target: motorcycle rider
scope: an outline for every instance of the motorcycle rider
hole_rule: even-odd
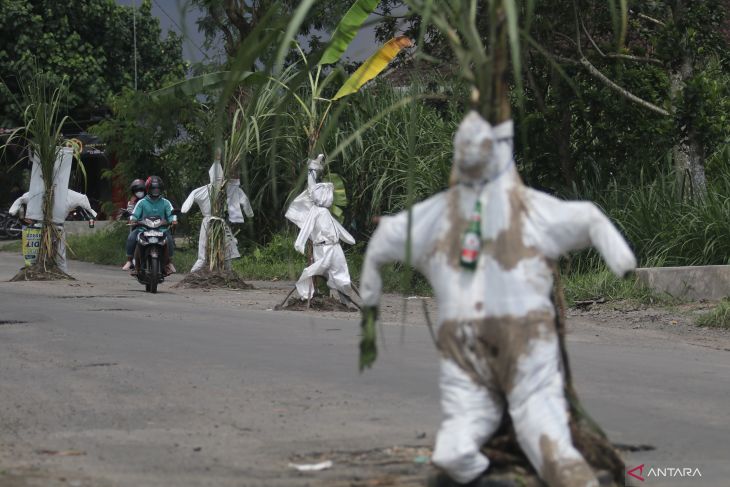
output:
[[[127,211],[131,216],[138,201],[144,198],[146,194],[145,181],[141,179],[134,179],[130,185],[130,190],[131,196],[127,203]]]
[[[164,184],[161,178],[157,176],[149,176],[145,183],[146,196],[137,203],[132,214],[129,219],[132,224],[149,217],[156,216],[162,218],[168,222],[173,226],[177,225],[177,216],[173,214],[173,207],[169,200],[163,197]],[[132,259],[135,251],[137,236],[144,228],[137,227],[129,233],[126,244],[127,262],[122,270],[130,270],[132,266]],[[167,275],[177,272],[172,262],[174,244],[172,234],[163,226],[167,242],[167,263],[164,274]]]
[[[139,178],[132,181],[129,188],[131,196],[127,203],[126,210],[121,212],[120,218],[131,216],[137,203],[146,196],[145,181]],[[132,261],[128,260],[121,269],[126,270],[130,270],[133,266]],[[135,231],[135,228],[131,228],[130,234]]]

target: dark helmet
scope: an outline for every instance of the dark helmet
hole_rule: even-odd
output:
[[[145,191],[145,183],[146,182],[141,179],[134,179],[130,185],[130,192],[134,194],[135,193],[139,191]]]
[[[161,178],[157,176],[150,176],[146,181],[145,185],[147,194],[152,198],[155,199],[161,196],[162,192],[164,189],[164,184]]]

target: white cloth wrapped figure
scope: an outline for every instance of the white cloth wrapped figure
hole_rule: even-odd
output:
[[[98,215],[92,208],[87,196],[69,189],[67,192],[66,201],[66,206],[67,214],[74,210],[75,208],[80,207],[90,214],[94,218]],[[26,192],[15,200],[8,211],[11,215],[16,216],[24,204],[26,207],[30,199],[30,193]]]
[[[300,231],[294,245],[298,252],[305,253],[306,244],[309,239],[313,244],[313,263],[305,269],[296,284],[297,291],[301,299],[311,299],[314,294],[313,276],[325,276],[329,288],[338,291],[354,301],[346,258],[339,242],[341,240],[351,245],[355,245],[355,240],[333,216],[329,209],[332,205],[334,197],[334,184],[326,182],[318,184],[317,179],[322,169],[322,160],[324,156],[320,154],[316,159],[309,161],[308,188],[292,202],[285,216],[299,227]]]
[[[621,276],[635,268],[635,257],[617,229],[592,202],[566,202],[524,186],[515,167],[512,155],[513,124],[511,120],[492,128],[480,115],[473,111],[466,116],[454,137],[454,174],[457,185],[412,207],[411,262],[432,284],[439,307],[438,347],[441,353],[440,399],[444,416],[431,460],[457,482],[468,483],[484,473],[490,462],[479,450],[495,432],[506,410],[510,414],[520,446],[543,480],[550,486],[598,486],[592,470],[572,444],[567,405],[564,395],[554,306],[551,300],[553,281],[551,264],[565,252],[595,246],[615,274]],[[379,268],[383,263],[406,260],[407,211],[382,219],[366,250],[361,287],[366,319],[376,316],[382,286]]]
[[[92,208],[87,196],[69,189],[66,196],[66,215],[76,208],[80,207],[90,214],[94,219],[98,215]],[[58,243],[57,265],[63,272],[67,272],[66,248],[65,241],[65,233],[62,225],[57,225],[60,236]],[[27,192],[14,201],[9,210],[9,214],[17,216],[23,206],[27,206],[31,197],[29,192]],[[37,196],[42,198],[42,195]]]
[[[198,254],[197,259],[190,272],[200,271],[205,266],[207,250],[207,231],[209,222],[213,219],[211,207],[211,194],[213,186],[221,187],[223,180],[223,171],[220,163],[216,160],[209,170],[210,184],[197,188],[191,192],[181,207],[181,213],[188,213],[194,202],[198,205],[203,216],[199,236]],[[241,206],[249,218],[253,217],[253,212],[248,198],[240,187],[240,180],[230,180],[226,185],[226,191],[229,220],[235,223],[243,223],[244,219],[241,210]],[[241,257],[237,247],[237,241],[230,229],[226,224],[226,261]]]
[[[240,187],[240,179],[230,179],[226,184],[226,191],[228,211],[228,220],[232,223],[245,223],[244,214],[249,218],[253,218],[253,211],[248,197]]]

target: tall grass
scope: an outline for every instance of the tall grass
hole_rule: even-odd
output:
[[[700,326],[726,329],[730,329],[730,301],[726,300],[722,300],[716,307],[709,311],[702,314],[696,319],[696,323]]]
[[[412,202],[418,202],[447,187],[452,158],[451,141],[460,115],[458,106],[439,100],[435,102],[418,103],[390,112],[357,138],[355,142],[345,149],[337,166],[347,184],[351,203],[349,213],[354,226],[362,234],[373,228],[373,217],[402,210],[407,208],[409,195],[407,189],[410,183]],[[354,132],[362,123],[408,96],[416,96],[425,92],[424,85],[416,81],[406,89],[396,89],[385,81],[356,96],[349,119],[342,127],[340,136]],[[418,120],[414,127],[412,119]],[[409,141],[409,137],[413,137],[416,141]]]
[[[681,186],[674,174],[668,172],[651,181],[641,181],[621,186],[613,185],[603,191],[586,186],[573,196],[592,200],[600,206],[620,228],[636,253],[640,266],[684,266],[726,264],[730,263],[730,164],[725,164],[713,180],[708,183],[708,191],[705,197],[688,198],[681,195]],[[585,252],[573,258],[569,268],[573,272],[593,271],[600,267],[595,252]]]

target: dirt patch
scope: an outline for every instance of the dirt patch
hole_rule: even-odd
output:
[[[246,282],[233,271],[220,272],[213,272],[205,270],[187,274],[179,283],[176,283],[173,288],[217,289],[235,289],[239,290],[254,289],[254,286]]]
[[[20,467],[0,468],[0,484],[4,487],[92,487],[109,486],[110,482],[96,478],[93,479],[85,476],[79,472],[69,472],[54,470],[53,472],[34,466],[18,466]]]
[[[583,320],[608,329],[612,331],[616,329],[635,330],[656,335],[660,334],[669,338],[673,336],[691,344],[722,350],[730,350],[730,330],[715,328],[700,327],[696,324],[697,318],[702,314],[712,309],[717,303],[707,302],[697,302],[683,303],[671,306],[661,306],[640,304],[629,301],[612,301],[603,303],[598,302],[582,306],[578,309],[574,308],[569,309],[567,313],[570,325],[576,326],[576,319]]]
[[[316,464],[327,461],[332,461],[332,468],[317,472],[310,472],[299,474],[317,480],[311,485],[319,485],[329,487],[369,487],[373,486],[418,487],[437,485],[437,479],[442,475],[431,463],[431,448],[423,446],[392,446],[394,447],[355,451],[331,451],[296,455],[290,458],[292,464]],[[524,457],[522,464],[516,464],[513,456],[497,456],[493,450],[484,450],[490,457],[491,467],[480,485],[499,487],[540,487],[544,485]],[[601,485],[612,485],[604,473],[599,475],[602,481]],[[500,462],[510,462],[509,467]]]
[[[356,312],[360,310],[349,308],[338,300],[328,296],[315,296],[310,301],[308,307],[308,302],[297,297],[292,297],[283,305],[279,305],[275,306],[274,310],[300,311],[331,312],[335,311],[348,312]]]
[[[31,281],[44,281],[67,280],[75,280],[73,277],[67,274],[56,267],[54,267],[43,269],[38,266],[32,266],[30,267],[23,267],[14,277],[10,279],[10,282]]]
[[[295,455],[289,459],[294,464],[315,464],[331,460],[333,464],[331,469],[315,472],[300,473],[296,475],[310,477],[317,481],[310,484],[326,487],[391,487],[424,487],[427,476],[435,472],[429,463],[430,453],[430,448],[415,446],[393,446],[395,447],[352,451],[332,451]]]

